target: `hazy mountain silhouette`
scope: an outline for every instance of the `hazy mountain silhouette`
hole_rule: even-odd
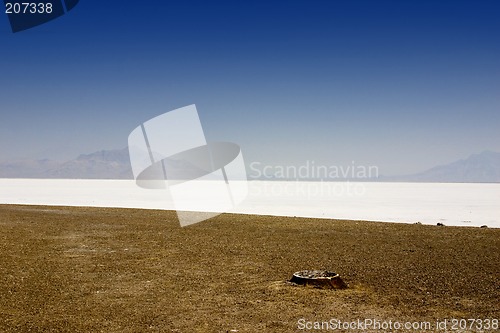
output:
[[[62,179],[133,179],[129,157],[128,148],[114,150],[104,150],[89,154],[83,154],[72,160],[64,162],[51,161],[46,159],[38,160],[25,160],[0,163],[0,178],[39,178]]]
[[[479,154],[474,154],[467,158],[448,164],[434,167],[423,172],[411,175],[392,177],[382,177],[381,180],[388,181],[428,182],[452,182],[475,183],[500,183],[500,153],[489,151],[485,151]]]
[[[104,150],[88,154],[83,154],[72,160],[64,162],[57,162],[46,159],[36,160],[25,160],[0,163],[0,178],[31,178],[74,179],[133,179],[129,157],[128,148],[113,150]],[[485,151],[479,154],[474,154],[467,158],[449,164],[438,166],[417,174],[391,177],[381,176],[377,181],[424,182],[454,182],[477,183],[500,183],[500,153],[489,151]],[[176,161],[171,161],[173,167]],[[182,169],[188,166],[182,165]]]

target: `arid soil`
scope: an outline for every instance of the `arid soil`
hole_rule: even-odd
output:
[[[337,320],[348,321],[369,319],[398,322],[427,321],[450,319],[500,319],[500,229],[446,227],[404,224],[225,214],[185,228],[179,226],[175,212],[150,210],[22,206],[0,206],[0,332],[295,332],[320,330],[302,330],[299,323]],[[288,282],[294,272],[307,269],[323,269],[338,272],[350,288],[342,290],[326,290],[294,285]],[[374,328],[362,332],[384,332]],[[355,331],[337,329],[333,332]],[[481,331],[473,328],[464,331]]]

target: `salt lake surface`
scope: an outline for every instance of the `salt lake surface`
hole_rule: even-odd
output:
[[[433,224],[440,223],[457,226],[483,226],[500,228],[500,184],[400,183],[310,182],[249,181],[248,186],[248,194],[245,200],[230,212],[248,214],[327,218],[392,222]],[[150,190],[139,188],[134,181],[124,180],[53,180],[31,179],[0,179],[0,204],[19,204],[106,207],[140,208],[149,209],[176,209],[168,190]]]

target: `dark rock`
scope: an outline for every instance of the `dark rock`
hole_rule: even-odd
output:
[[[301,285],[308,285],[313,286],[318,288],[329,289],[343,289],[347,288],[347,284],[340,278],[339,274],[333,272],[316,270],[305,270],[294,273],[290,281],[291,282]]]

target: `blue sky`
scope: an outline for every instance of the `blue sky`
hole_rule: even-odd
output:
[[[10,30],[6,15],[0,13],[0,160],[47,157],[64,159],[99,150],[126,147],[129,132],[141,123],[168,110],[196,103],[208,141],[235,141],[241,146],[247,164],[254,161],[276,165],[302,164],[307,160],[334,165],[378,165],[382,174],[412,173],[486,150],[500,151],[500,5],[497,1],[256,1],[243,2],[143,1],[138,2],[81,0],[78,6],[64,16],[41,26],[14,34]]]

